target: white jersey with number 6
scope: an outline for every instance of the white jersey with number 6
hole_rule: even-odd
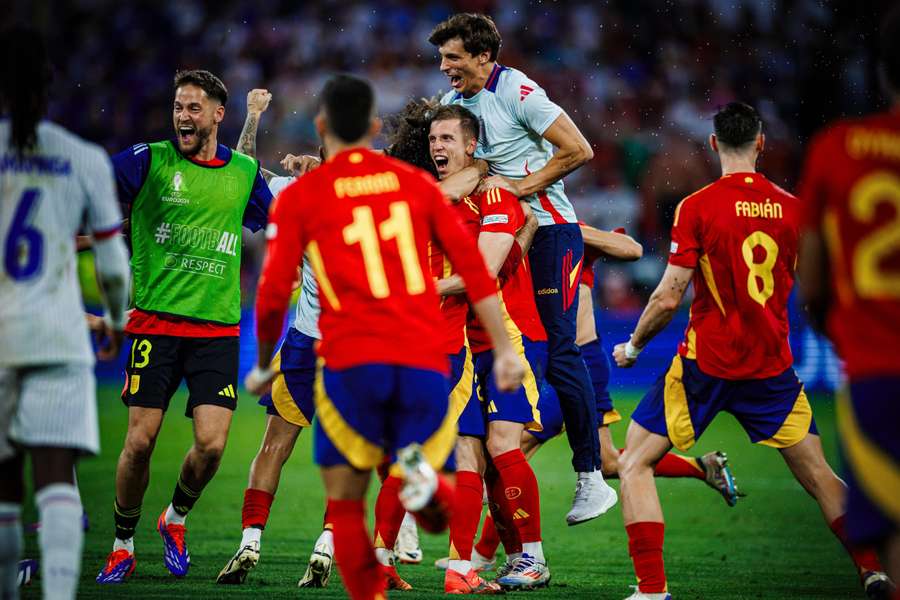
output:
[[[57,125],[43,120],[38,126],[36,147],[20,156],[10,145],[10,122],[0,119],[0,273],[0,367],[9,367],[66,363],[93,364],[94,358],[85,319],[76,265],[75,237],[80,230],[101,239],[118,231],[121,225],[121,215],[117,202],[112,166],[107,154],[98,146],[86,142]]]

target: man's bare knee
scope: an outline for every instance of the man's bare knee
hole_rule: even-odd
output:
[[[211,436],[207,437],[202,437],[195,439],[193,451],[201,461],[208,465],[213,464],[218,464],[224,452],[226,441],[226,436]]]
[[[155,446],[156,436],[144,429],[130,429],[127,434],[123,449],[123,455],[128,462],[135,465],[144,465],[149,463]]]

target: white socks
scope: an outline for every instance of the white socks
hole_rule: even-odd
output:
[[[542,542],[538,541],[539,542],[524,542],[522,545],[523,549],[523,553],[530,555],[538,562],[546,564],[546,562],[542,548]]]
[[[240,547],[243,548],[249,545],[255,541],[258,545],[261,540],[262,529],[255,527],[249,527],[244,529],[243,529],[241,542]]]
[[[166,511],[165,518],[164,518],[166,525],[184,525],[187,515],[182,515],[177,512],[174,508],[171,502]]]
[[[113,552],[122,549],[127,550],[130,554],[134,553],[134,537],[123,540],[116,538],[113,546]]]
[[[472,567],[471,561],[465,560],[450,559],[448,562],[448,569],[464,575],[468,574]]]
[[[79,576],[83,541],[82,518],[82,506],[77,488],[73,484],[54,483],[38,491],[35,496],[41,525],[38,535],[41,552],[41,574],[44,600],[67,600],[75,598]]]
[[[21,504],[0,502],[0,598],[18,598],[18,585],[17,578],[19,561],[23,550],[23,543],[21,517]]]

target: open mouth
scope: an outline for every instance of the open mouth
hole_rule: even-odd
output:
[[[450,78],[450,84],[454,89],[458,89],[462,84],[462,79],[460,76],[456,75],[451,75]]]
[[[449,162],[449,158],[445,156],[439,155],[441,156],[434,156],[433,160],[435,164],[438,171],[445,170]]]
[[[196,137],[196,128],[192,126],[178,126],[178,133],[179,141],[183,144],[188,145],[195,141]]]

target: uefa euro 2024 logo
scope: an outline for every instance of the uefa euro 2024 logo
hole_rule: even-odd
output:
[[[176,171],[173,177],[172,184],[173,190],[176,194],[182,191],[183,180],[183,176],[180,171]]]

